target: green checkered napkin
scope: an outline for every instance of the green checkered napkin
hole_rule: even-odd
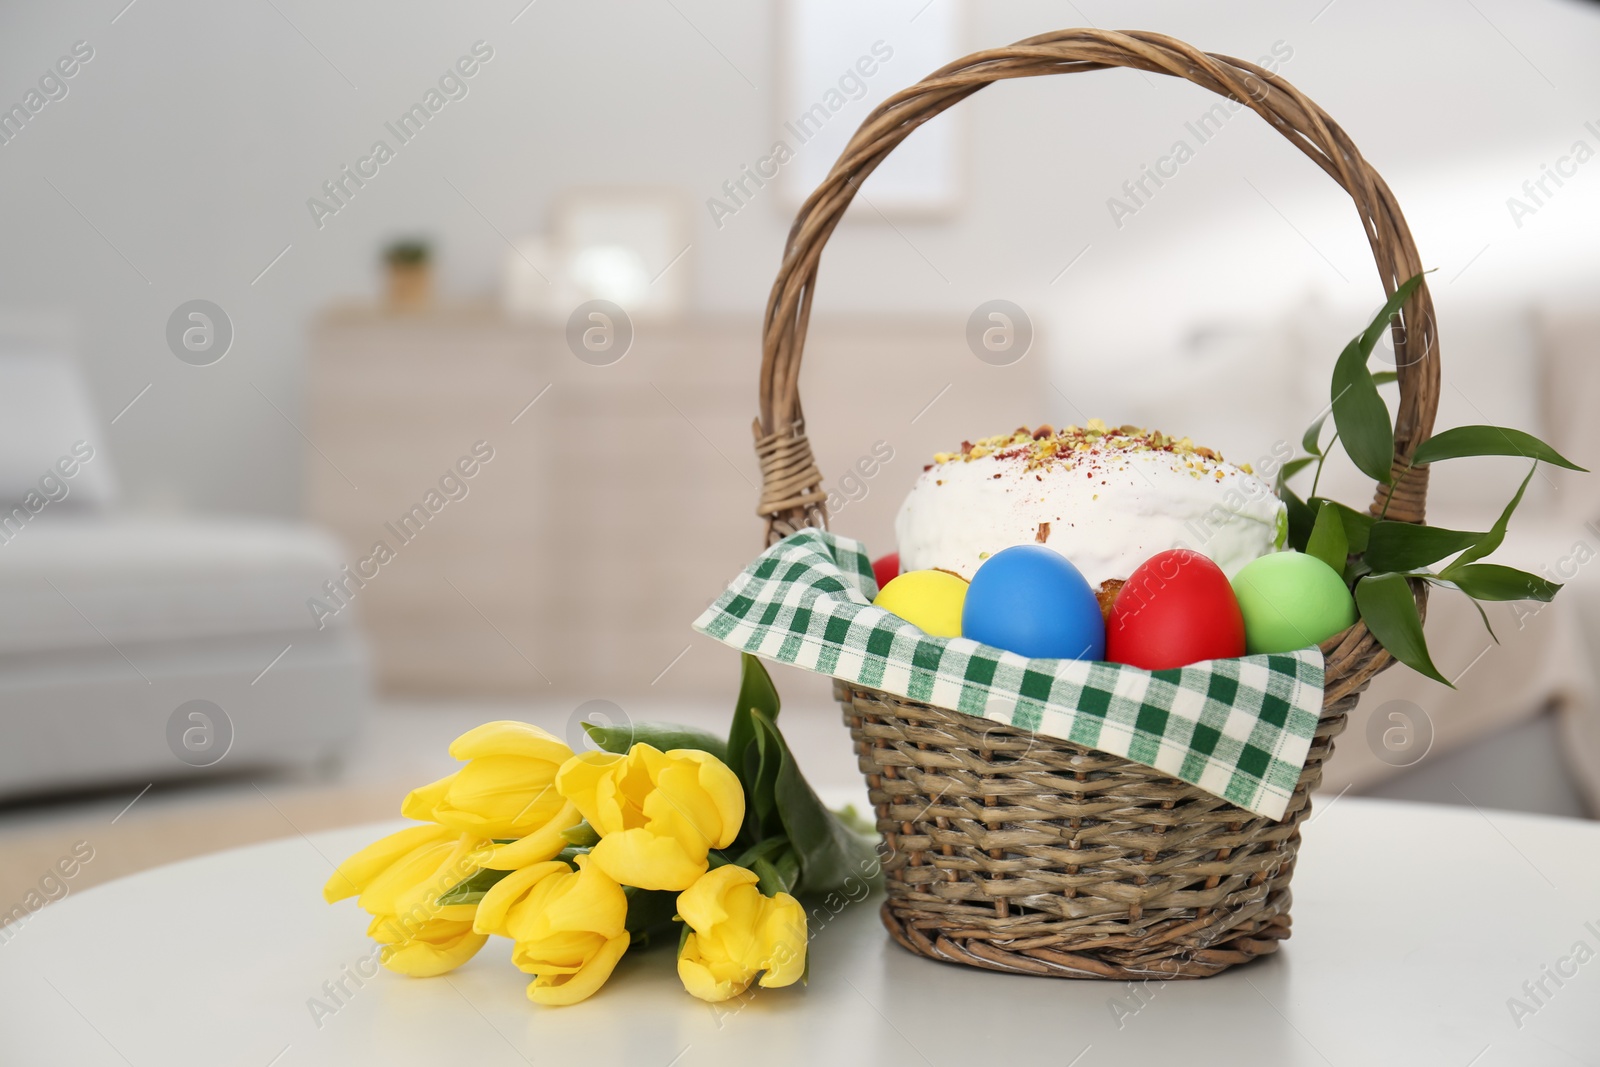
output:
[[[809,528],[785,538],[762,553],[695,622],[693,628],[735,648],[893,694],[1084,745],[1159,770],[1263,817],[1281,819],[1304,766],[1323,703],[1323,658],[1316,647],[1290,653],[1206,661],[1175,669],[1153,671],[1102,662],[1028,658],[963,638],[936,638],[870,603],[877,590],[869,559],[860,542]]]

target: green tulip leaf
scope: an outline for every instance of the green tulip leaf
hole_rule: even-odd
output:
[[[1452,684],[1436,668],[1429,655],[1417,606],[1406,577],[1397,573],[1364,577],[1355,587],[1355,598],[1363,621],[1379,643],[1398,660],[1427,677],[1453,688]]]
[[[438,905],[477,904],[491,887],[513,872],[506,870],[481,868],[449,889],[438,898]]]
[[[1533,574],[1513,568],[1495,564],[1472,563],[1448,569],[1447,580],[1476,601],[1512,601],[1531,600],[1549,603],[1562,586]]]
[[[1520,456],[1535,459],[1568,469],[1582,472],[1586,470],[1561,455],[1537,437],[1520,430],[1484,425],[1467,425],[1444,430],[1421,444],[1412,457],[1412,466],[1418,466],[1453,458],[1485,456]]]
[[[755,757],[756,732],[750,717],[752,711],[759,711],[776,720],[781,706],[780,699],[768,673],[758,657],[745,653],[741,657],[741,683],[729,731],[728,749],[731,767],[746,785],[747,791],[755,778],[755,765],[751,762]]]
[[[589,737],[604,751],[614,753],[625,753],[636,743],[646,743],[664,752],[679,749],[690,749],[708,752],[724,762],[728,759],[728,744],[711,732],[692,726],[660,722],[623,723],[603,725],[583,721],[582,725]]]
[[[1351,340],[1339,356],[1334,369],[1331,385],[1332,416],[1346,452],[1360,471],[1382,484],[1390,484],[1394,445],[1393,428],[1388,409],[1367,366],[1367,362],[1384,330],[1389,328],[1391,319],[1424,280],[1420,273],[1400,285],[1363,332]]]
[[[882,869],[876,852],[877,838],[856,833],[841,818],[826,807],[806,781],[775,723],[758,711],[751,716],[757,729],[767,735],[769,750],[777,755],[778,769],[775,791],[785,834],[798,857],[799,876],[795,883],[795,892],[820,893],[846,888],[851,884],[872,884],[879,878]]]
[[[1365,552],[1366,562],[1377,572],[1400,572],[1416,570],[1475,545],[1488,535],[1481,532],[1469,532],[1379,519],[1372,525]]]
[[[752,723],[756,730],[756,773],[746,792],[747,802],[747,826],[758,841],[784,834],[785,826],[777,793],[777,781],[786,749],[780,735],[775,739],[776,727],[770,732],[761,728],[759,722],[768,721],[760,711],[751,711]]]
[[[561,836],[569,845],[581,848],[592,848],[600,839],[599,835],[585,819],[574,826],[561,830]]]
[[[1306,554],[1321,560],[1336,572],[1343,574],[1349,553],[1349,544],[1343,521],[1335,508],[1324,502],[1317,509],[1313,527],[1307,541]]]
[[[644,890],[633,887],[624,887],[627,903],[625,927],[632,937],[631,944],[636,947],[646,946],[672,930],[677,912],[677,892]]]
[[[769,897],[792,891],[800,878],[800,864],[798,855],[785,838],[774,838],[782,846],[753,860],[749,866],[750,870],[758,876],[758,887],[763,894]]]

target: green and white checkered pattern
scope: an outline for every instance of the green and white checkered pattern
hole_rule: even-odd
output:
[[[1161,771],[1272,820],[1282,818],[1305,762],[1323,704],[1323,660],[1319,649],[1200,662],[1178,669],[1148,671],[1124,665],[1074,660],[1031,659],[963,638],[936,638],[870,603],[877,590],[869,559],[860,542],[807,528],[765,550],[694,623],[694,628],[734,648],[893,694],[1084,745]]]

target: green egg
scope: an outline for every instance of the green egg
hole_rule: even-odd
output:
[[[1313,646],[1356,623],[1357,612],[1354,600],[1341,575],[1319,559],[1293,550],[1264,555],[1244,566],[1231,581],[1244,618],[1247,654],[1286,652]]]

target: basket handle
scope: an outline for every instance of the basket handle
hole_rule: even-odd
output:
[[[1068,29],[1029,38],[1007,47],[978,52],[951,63],[881,103],[858,128],[827,177],[803,204],[792,226],[764,318],[759,418],[753,426],[763,485],[757,513],[766,519],[768,545],[805,526],[826,522],[825,492],[805,434],[798,379],[820,255],[863,180],[918,126],[992,82],[1006,79],[1124,67],[1182,78],[1251,107],[1341,185],[1356,204],[1386,295],[1422,269],[1412,236],[1390,189],[1335,122],[1287,81],[1249,62],[1201,51],[1172,38],[1150,32]],[[1417,447],[1431,435],[1439,394],[1439,366],[1431,296],[1425,281],[1403,306],[1393,336],[1401,397],[1394,427],[1394,466],[1397,479]],[[1427,467],[1400,480],[1387,509],[1388,518],[1419,523],[1424,519]],[[1416,337],[1403,326],[1424,323]],[[1378,486],[1379,502],[1389,495],[1388,487]]]

